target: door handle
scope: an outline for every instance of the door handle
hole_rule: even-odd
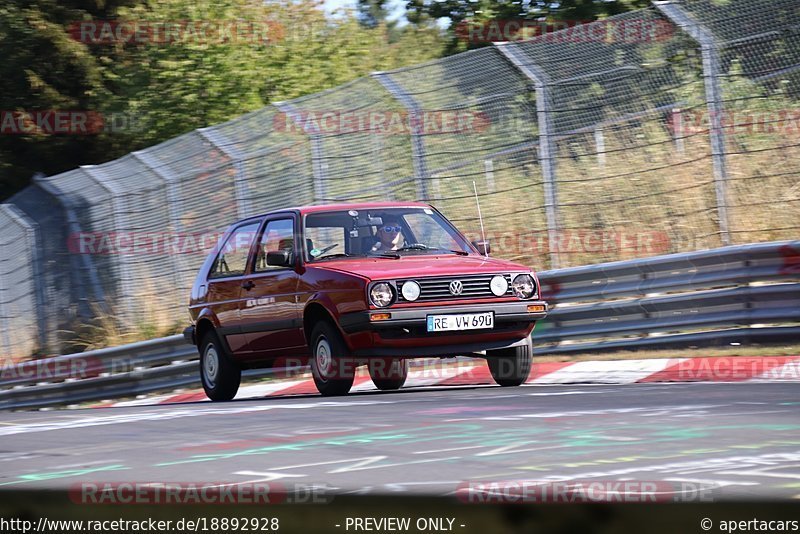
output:
[[[246,290],[250,290],[255,287],[255,285],[253,281],[248,280],[248,281],[242,283],[241,287]]]

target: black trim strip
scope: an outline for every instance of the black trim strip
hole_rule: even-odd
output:
[[[300,319],[296,318],[294,319],[287,319],[266,321],[244,324],[239,327],[240,333],[246,334],[249,333],[264,332],[285,330],[299,328],[301,324]]]

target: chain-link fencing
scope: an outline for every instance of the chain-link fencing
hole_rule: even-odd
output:
[[[104,313],[123,329],[177,326],[188,321],[185,306],[193,277],[219,232],[236,219],[278,208],[315,203],[369,200],[424,200],[433,203],[473,239],[481,237],[474,195],[480,200],[486,234],[496,255],[546,269],[705,249],[721,245],[797,238],[800,220],[800,4],[795,0],[683,0],[655,3],[652,7],[520,41],[505,41],[421,65],[375,74],[324,92],[273,105],[223,124],[198,130],[109,163],[39,178],[0,210],[0,313],[3,319],[1,343],[6,358],[22,359],[38,351],[60,351],[78,326]]]

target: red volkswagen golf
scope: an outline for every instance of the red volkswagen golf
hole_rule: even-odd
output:
[[[322,395],[345,395],[352,386],[356,366],[367,364],[375,386],[386,391],[403,386],[408,372],[407,358],[426,357],[478,356],[486,359],[493,378],[499,385],[514,386],[523,383],[530,372],[532,356],[531,332],[536,321],[546,316],[547,304],[539,298],[538,279],[529,267],[488,256],[489,243],[470,243],[438,210],[423,203],[365,203],[302,207],[276,211],[237,222],[227,230],[216,249],[207,257],[193,285],[189,309],[193,322],[183,335],[199,348],[202,385],[211,400],[231,400],[238,390],[242,369],[268,367],[283,358],[309,364],[317,388]]]

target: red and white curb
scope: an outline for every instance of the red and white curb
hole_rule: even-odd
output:
[[[525,385],[547,385],[591,383],[600,384],[620,384],[670,382],[695,382],[700,381],[733,382],[750,381],[781,382],[785,381],[800,382],[800,356],[755,357],[725,357],[556,362],[535,363]],[[440,363],[411,368],[404,388],[487,385],[494,384],[485,361],[477,360],[455,364]],[[316,395],[317,391],[309,373],[286,379],[241,386],[236,399],[246,399],[300,395]],[[96,407],[120,407],[204,401],[208,400],[201,389],[100,405]],[[377,391],[363,366],[358,372],[351,392]]]

